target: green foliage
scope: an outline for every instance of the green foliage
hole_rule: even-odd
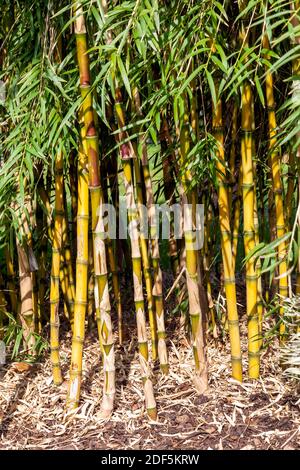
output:
[[[300,380],[300,299],[299,295],[297,295],[285,300],[285,311],[284,320],[291,333],[289,338],[281,348],[281,359],[285,368],[284,372],[287,376]]]
[[[105,15],[100,2],[84,1],[90,35],[94,40],[90,45],[95,89],[99,98],[96,106],[100,119],[107,123],[107,103],[114,94],[112,76],[116,76],[124,88],[125,106],[128,112],[132,89],[138,84],[145,123],[142,131],[156,141],[162,111],[170,114],[175,100],[179,106],[185,94],[192,96],[192,86],[195,79],[198,98],[198,108],[201,112],[200,135],[192,149],[187,165],[197,169],[194,180],[199,184],[207,178],[215,180],[210,154],[215,155],[214,143],[208,131],[211,102],[216,103],[215,77],[219,76],[221,80],[218,93],[225,101],[237,93],[244,80],[250,81],[257,90],[257,96],[264,107],[264,81],[266,64],[281,79],[281,87],[290,88],[297,78],[286,71],[298,55],[298,45],[290,43],[298,28],[291,26],[289,4],[283,0],[264,2],[257,0],[246,2],[244,10],[239,14],[235,4],[225,1],[187,2],[183,0],[163,2],[129,1],[108,2],[108,11]],[[72,27],[69,17],[72,4],[53,0],[49,2],[32,2],[25,8],[26,2],[15,2],[15,14],[19,15],[6,38],[7,55],[0,79],[5,77],[8,84],[8,96],[1,114],[5,130],[0,137],[4,161],[0,171],[0,199],[1,227],[13,218],[10,201],[16,198],[19,205],[24,206],[24,194],[29,191],[33,196],[37,177],[36,170],[42,166],[44,176],[51,169],[58,146],[63,147],[67,167],[70,150],[77,147],[76,114],[80,101],[77,89],[78,81],[74,58],[74,43],[67,28]],[[279,111],[281,133],[280,145],[284,145],[299,133],[299,93],[294,93],[292,97],[284,92],[287,97]],[[251,47],[245,48],[238,40],[238,29],[243,21],[250,34],[255,33],[256,40]],[[55,59],[55,48],[61,34],[63,38],[63,58],[58,64]],[[267,51],[261,47],[262,35],[267,32],[273,50]],[[134,127],[131,114],[127,124]]]
[[[4,335],[3,340],[6,345],[11,347],[7,350],[11,359],[11,360],[18,359],[25,359],[30,362],[34,362],[36,360],[42,355],[44,351],[48,350],[48,342],[40,335],[34,332],[35,341],[34,345],[34,349],[29,353],[27,347],[23,343],[23,329],[11,313],[5,312],[8,319],[8,323],[4,326]],[[28,341],[30,340],[30,336],[28,336]]]
[[[226,110],[224,128],[226,153],[230,149],[231,104],[240,95],[240,89],[245,82],[250,83],[255,93],[255,114],[260,117],[255,133],[259,174],[264,187],[261,205],[267,200],[269,188],[267,143],[263,131],[263,118],[266,114],[265,85],[266,70],[271,69],[275,82],[276,100],[280,105],[276,115],[278,126],[278,144],[281,154],[296,150],[300,144],[300,110],[299,71],[295,70],[295,62],[299,56],[299,45],[296,40],[300,27],[292,23],[290,3],[286,0],[236,2],[211,0],[196,1],[192,0],[118,0],[108,3],[108,11],[104,13],[101,1],[83,0],[83,5],[87,21],[92,74],[94,105],[99,118],[98,127],[102,156],[107,159],[116,152],[115,134],[121,131],[124,141],[136,142],[140,136],[148,143],[148,155],[154,179],[157,200],[162,200],[162,162],[166,155],[172,155],[174,166],[179,165],[174,196],[178,198],[182,175],[188,170],[192,175],[191,186],[212,196],[217,185],[216,170],[216,142],[211,133],[212,106],[221,98]],[[60,148],[64,155],[64,175],[69,186],[70,153],[78,150],[78,110],[81,103],[74,41],[72,31],[74,18],[70,16],[72,1],[51,0],[44,3],[38,0],[16,0],[3,3],[3,14],[0,19],[0,79],[6,82],[7,98],[0,108],[0,248],[8,243],[12,252],[15,235],[23,239],[16,207],[26,214],[26,198],[45,209],[38,196],[37,188],[40,184],[47,189],[51,204],[53,197],[52,177],[54,160]],[[280,239],[269,244],[268,234],[264,233],[262,243],[250,254],[263,259],[262,271],[275,273],[278,262],[276,251]],[[179,163],[180,132],[185,124],[182,117],[185,108],[189,115],[194,104],[197,112],[198,126],[196,134],[189,122],[188,129],[190,146],[184,163]],[[114,81],[115,76],[122,91],[123,103],[126,114],[126,126],[121,130],[115,128],[115,116],[110,111],[115,94]],[[295,229],[285,237],[289,243],[288,260],[291,270],[297,263],[299,244]],[[162,117],[167,117],[171,140],[163,150],[160,140]],[[133,91],[137,86],[140,94],[142,117],[132,110]],[[240,42],[239,33],[242,26],[250,37],[249,45]],[[10,323],[12,338],[20,335],[17,324]],[[262,38],[267,33],[271,50],[263,49]],[[35,234],[36,222],[27,215],[31,233]],[[62,56],[56,53],[62,39]],[[238,3],[244,4],[240,13]],[[286,174],[291,170],[287,163]]]

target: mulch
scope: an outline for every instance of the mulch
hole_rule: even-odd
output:
[[[1,370],[0,395],[1,424],[0,431],[0,449],[240,449],[300,449],[300,398],[294,383],[283,377],[279,364],[278,350],[270,349],[262,355],[262,377],[255,382],[247,379],[241,384],[230,378],[229,352],[227,347],[216,346],[213,340],[209,345],[210,382],[208,392],[200,397],[193,388],[193,360],[191,350],[183,334],[170,341],[169,347],[170,359],[170,375],[163,377],[156,366],[154,370],[155,391],[159,414],[158,424],[149,423],[145,411],[135,339],[122,348],[117,348],[117,385],[116,408],[110,420],[105,422],[96,417],[100,410],[102,378],[101,365],[97,338],[91,333],[86,340],[84,354],[84,373],[80,408],[70,416],[65,416],[66,381],[59,387],[55,387],[52,382],[49,358],[20,372],[18,363],[12,363]],[[66,379],[69,362],[69,345],[67,340],[62,346],[62,361]]]
[[[103,377],[99,345],[94,331],[87,334],[84,347],[82,392],[80,406],[75,412],[66,416],[65,405],[70,354],[70,332],[65,335],[61,347],[61,360],[65,381],[59,388],[52,384],[51,367],[48,354],[38,363],[23,367],[18,363],[10,363],[0,369],[0,449],[161,449],[165,450],[176,449],[300,449],[300,398],[296,383],[285,377],[280,364],[279,347],[275,340],[262,354],[261,378],[255,381],[247,378],[247,345],[246,322],[243,318],[242,341],[245,376],[243,383],[239,383],[230,377],[230,356],[229,341],[215,341],[212,337],[208,344],[209,378],[209,388],[204,395],[198,395],[193,386],[193,359],[190,345],[177,319],[171,315],[171,309],[168,313],[168,344],[170,371],[168,376],[161,375],[158,364],[153,364],[153,380],[158,409],[158,423],[152,423],[148,421],[144,404],[143,391],[137,352],[137,340],[134,333],[123,347],[116,346],[117,386],[115,410],[110,420],[104,421],[99,418]],[[132,309],[128,314],[133,315]]]

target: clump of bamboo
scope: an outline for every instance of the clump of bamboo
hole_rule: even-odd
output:
[[[143,270],[145,282],[147,296],[148,306],[148,314],[149,318],[151,339],[152,347],[152,358],[154,362],[157,358],[157,328],[155,314],[155,307],[153,298],[153,294],[152,290],[153,286],[151,274],[150,257],[148,246],[147,239],[145,235],[141,229],[139,236],[140,238],[140,246]],[[143,209],[143,196],[141,175],[140,168],[140,164],[135,151],[134,152],[134,170],[137,200],[137,206],[139,217],[140,222],[143,221],[144,216]]]

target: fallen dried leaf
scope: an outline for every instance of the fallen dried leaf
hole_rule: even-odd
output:
[[[29,363],[23,362],[16,362],[12,364],[13,370],[17,371],[19,373],[23,373],[29,371],[33,366],[34,365]]]

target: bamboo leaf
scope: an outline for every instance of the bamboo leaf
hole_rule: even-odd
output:
[[[131,89],[129,81],[124,65],[120,56],[118,55],[116,55],[118,67],[122,78],[123,83],[130,98],[132,97],[131,93]]]
[[[254,80],[259,97],[261,102],[262,106],[265,106],[265,102],[263,90],[262,90],[260,82],[258,76],[256,75],[254,79]]]
[[[205,71],[208,82],[214,107],[216,107],[217,103],[217,100],[216,91],[213,78],[210,72],[206,69]]]

